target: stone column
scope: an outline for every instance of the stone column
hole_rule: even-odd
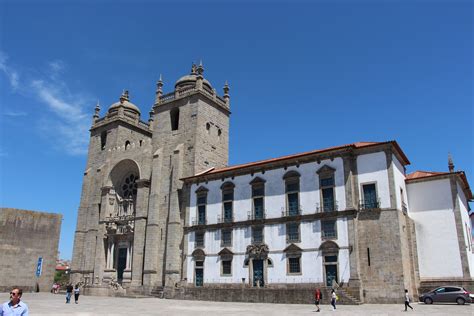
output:
[[[346,198],[346,209],[358,209],[359,199],[357,168],[357,157],[352,151],[345,155],[343,157],[345,190]],[[360,264],[359,259],[358,244],[357,221],[357,215],[347,217],[349,246],[349,255],[350,273],[349,286],[361,289],[360,272],[359,266]]]
[[[137,180],[137,184],[138,192],[137,190],[136,210],[134,230],[133,248],[132,257],[132,286],[141,286],[142,284],[145,240],[146,236],[146,227],[148,211],[149,189],[150,181],[146,179]]]
[[[159,260],[159,255],[162,251],[162,239],[163,241],[162,225],[160,225],[160,194],[159,194],[162,184],[162,149],[157,149],[153,156],[153,160],[152,181],[150,191],[148,216],[147,221],[146,248],[144,268],[144,279],[143,277],[144,284],[150,291],[153,286],[162,285],[162,269],[160,269]]]

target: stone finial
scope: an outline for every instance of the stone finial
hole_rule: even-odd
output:
[[[99,100],[97,100],[97,103],[94,111],[93,120],[94,122],[97,121],[98,117],[99,119],[100,107]]]
[[[123,103],[125,101],[129,101],[129,91],[127,90],[123,90],[123,92],[120,98],[120,102]]]
[[[191,75],[196,75],[197,73],[197,67],[194,63],[193,61],[191,69]]]
[[[224,93],[223,97],[227,105],[229,105],[230,101],[230,99],[229,90],[230,90],[228,82],[226,81],[224,86],[223,89]]]
[[[162,86],[163,87],[162,75],[160,73],[159,81],[158,79],[157,86],[155,101],[155,104],[160,102],[161,97],[163,94]]]
[[[196,70],[197,71],[196,82],[196,88],[200,90],[203,88],[203,73],[204,69],[201,61],[199,65]]]
[[[198,67],[197,68],[197,74],[201,76],[203,75],[204,69],[202,62],[202,60],[200,60],[200,63]]]
[[[449,172],[454,172],[454,166],[451,153],[449,153],[448,156],[448,166]]]

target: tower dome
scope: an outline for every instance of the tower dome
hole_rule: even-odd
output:
[[[190,75],[186,75],[177,80],[175,84],[175,90],[180,89],[187,87],[195,87],[198,76],[202,76],[204,69],[202,65],[196,66],[193,62]],[[211,83],[207,80],[203,78],[202,82],[204,87],[205,86],[210,90],[212,91],[212,87]]]
[[[118,112],[119,107],[123,107],[125,112],[131,112],[131,113],[140,115],[140,109],[134,104],[129,101],[129,93],[126,89],[119,99],[120,101],[115,103],[111,105],[107,113],[111,113]]]

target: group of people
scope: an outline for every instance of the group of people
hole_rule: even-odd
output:
[[[69,283],[66,288],[66,303],[70,303],[71,297],[74,292],[75,304],[78,304],[78,301],[80,293],[80,288],[79,284],[77,284],[73,287],[71,283]]]
[[[323,296],[321,291],[319,288],[315,290],[314,294],[314,298],[315,304],[317,309],[316,312],[320,312],[320,308],[319,306]],[[334,289],[332,289],[331,292],[330,302],[332,306],[334,312],[335,309],[336,311],[336,301],[339,299]],[[405,310],[406,312],[408,307],[412,310],[414,309],[413,308],[410,304],[410,299],[407,288],[406,290],[405,288]]]
[[[320,308],[319,306],[322,299],[323,298],[321,290],[319,288],[315,290],[315,292],[314,296],[315,304],[317,308],[316,312],[320,312]],[[333,310],[336,310],[336,302],[338,299],[338,297],[334,289],[332,289],[331,292],[331,298],[330,302],[332,306]]]

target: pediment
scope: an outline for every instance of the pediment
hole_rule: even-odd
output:
[[[235,254],[232,251],[227,248],[223,248],[218,254],[220,256],[232,256]]]
[[[296,245],[292,243],[293,244],[291,244],[284,249],[283,252],[288,253],[301,253],[302,251],[302,249]]]
[[[296,171],[292,170],[293,171],[289,171],[283,176],[283,180],[284,178],[285,180],[291,178],[298,178],[302,175]]]
[[[333,173],[337,170],[327,165],[325,165],[323,166],[316,171],[317,174],[320,174]]]
[[[233,189],[235,188],[235,184],[229,181],[228,181],[224,183],[223,183],[220,188],[222,189],[220,190],[229,189]]]
[[[205,253],[202,249],[195,249],[192,254],[192,257],[196,259],[201,259],[201,260],[205,258],[206,254]]]
[[[197,193],[207,193],[209,191],[206,187],[202,186],[201,186],[194,192]]]
[[[263,179],[262,178],[257,176],[258,177],[256,177],[250,182],[249,183],[250,185],[261,184],[265,183],[267,181]]]

